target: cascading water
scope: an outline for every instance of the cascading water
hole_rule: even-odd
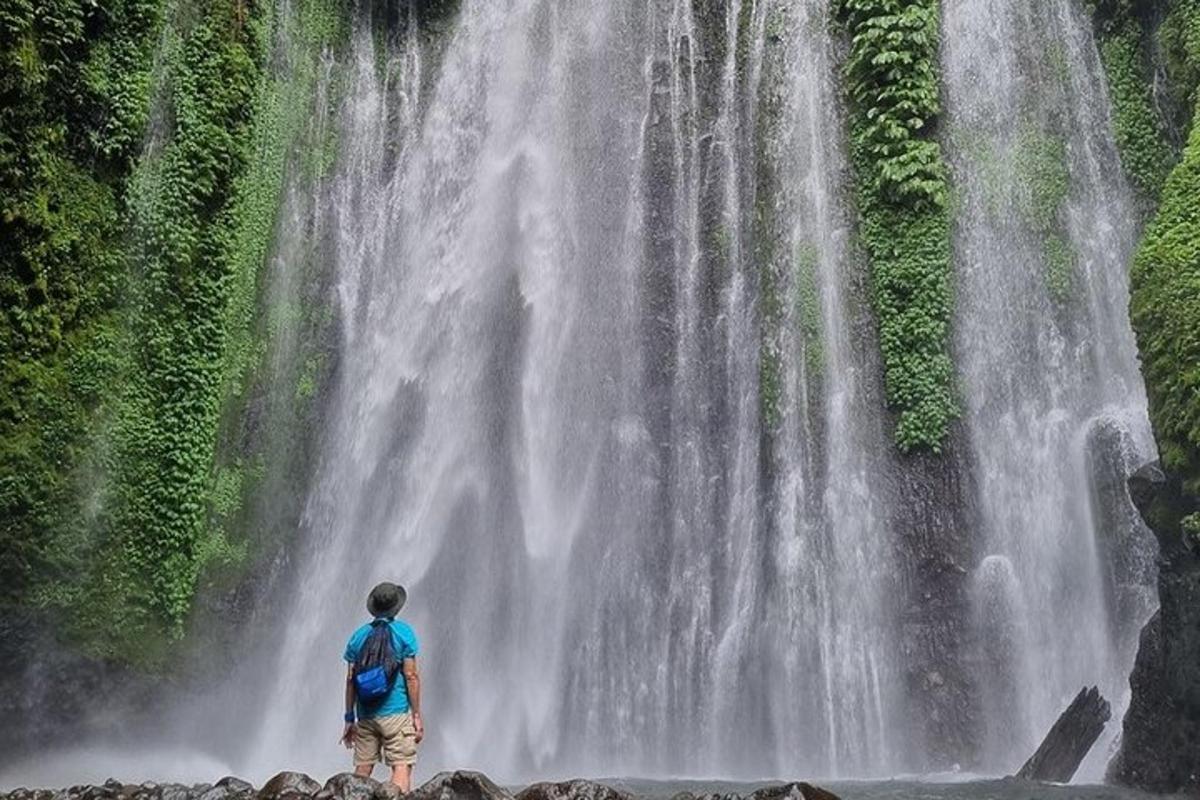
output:
[[[1124,708],[1138,630],[1154,608],[1152,538],[1129,508],[1122,486],[1096,499],[1095,482],[1106,477],[1096,464],[1112,458],[1123,475],[1154,454],[1132,332],[1127,317],[1128,289],[1125,272],[1136,237],[1136,211],[1113,145],[1098,61],[1079,8],[1066,0],[998,3],[964,0],[944,5],[944,71],[954,176],[958,197],[956,252],[959,300],[955,320],[957,360],[962,378],[981,511],[983,560],[975,579],[983,658],[978,678],[984,702],[985,762],[997,769],[1015,769],[1082,685],[1096,683],[1114,702],[1116,719]]]
[[[262,773],[291,762],[336,768],[339,754],[313,733],[337,717],[341,641],[361,616],[365,588],[383,576],[403,580],[411,591],[410,619],[424,639],[432,760],[492,769],[499,775],[620,770],[632,774],[886,773],[898,766],[889,751],[898,703],[882,579],[890,540],[871,481],[888,444],[870,342],[857,334],[865,315],[846,241],[850,222],[840,201],[836,73],[824,4],[758,3],[698,11],[682,0],[654,3],[465,2],[432,78],[416,44],[392,44],[381,64],[377,34],[363,18],[356,27],[342,119],[343,154],[326,196],[342,334],[339,375],[304,527],[308,532],[281,638],[278,683],[248,767]],[[759,334],[759,213],[773,207],[775,288],[785,311],[777,331]],[[777,425],[760,425],[760,348],[782,365]]]
[[[904,591],[907,552],[893,521],[920,527],[925,508],[905,509],[893,486],[908,467],[891,443],[862,259],[851,241],[835,38],[826,2],[644,0],[464,0],[451,30],[433,45],[415,34],[411,6],[398,22],[358,7],[347,57],[319,85],[341,87],[338,164],[310,195],[294,185],[280,230],[274,273],[313,252],[329,260],[339,340],[299,540],[249,629],[270,644],[246,650],[235,701],[262,722],[233,764],[253,778],[287,767],[328,773],[345,765],[332,740],[340,715],[343,645],[375,580],[396,579],[410,587],[409,618],[421,638],[429,732],[422,768],[471,765],[502,779],[560,774],[887,775],[931,764],[916,731]],[[1138,626],[1151,604],[1144,533],[1128,514],[1122,483],[1130,464],[1152,451],[1125,304],[1123,271],[1136,227],[1104,120],[1092,43],[1068,1],[962,2],[943,6],[948,133],[958,199],[956,343],[976,499],[941,498],[982,521],[968,591],[973,600],[971,652],[945,654],[973,668],[985,770],[1009,772],[1036,743],[1062,702],[1087,681],[1120,698]],[[1062,173],[1066,194],[1044,203],[1039,185]]]

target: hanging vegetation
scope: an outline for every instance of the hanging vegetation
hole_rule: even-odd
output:
[[[878,320],[887,402],[898,414],[895,437],[900,450],[941,450],[951,420],[958,414],[949,341],[953,299],[947,173],[934,131],[940,108],[938,84],[938,4],[933,0],[841,0],[838,13],[850,36],[850,52],[846,68],[850,108],[851,156],[856,172],[860,238],[870,260],[874,307]]]

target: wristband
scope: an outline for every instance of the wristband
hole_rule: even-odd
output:
[[[345,723],[349,724],[353,724],[355,721],[355,714],[352,710],[344,714],[344,719]]]

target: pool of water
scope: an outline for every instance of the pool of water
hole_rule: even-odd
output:
[[[1011,779],[956,779],[941,780],[901,779],[882,781],[809,781],[837,794],[843,800],[1146,800],[1166,797],[1111,786],[1093,785],[1049,785]],[[727,793],[746,794],[771,782],[747,783],[703,781],[653,781],[633,779],[617,779],[602,781],[646,800],[667,800],[680,792],[690,792],[697,795],[711,793]]]

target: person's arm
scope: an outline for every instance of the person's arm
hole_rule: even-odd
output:
[[[424,730],[420,709],[420,678],[415,656],[403,659],[403,669],[409,703],[416,732],[416,738],[418,742],[422,741]]]
[[[344,718],[345,722],[341,742],[348,748],[353,746],[353,732],[354,724],[350,721],[354,713],[355,703],[354,664],[348,664],[345,687],[345,714]]]

